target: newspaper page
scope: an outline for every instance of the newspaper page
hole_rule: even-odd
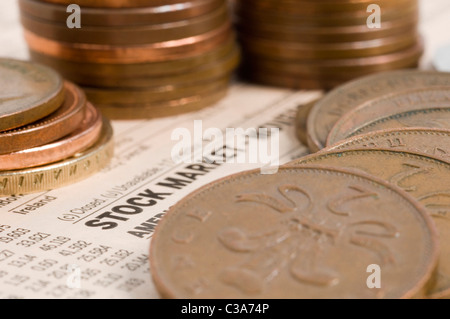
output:
[[[262,128],[277,128],[279,141],[279,165],[308,153],[307,148],[298,141],[295,135],[295,117],[298,106],[317,99],[323,93],[316,91],[297,91],[233,82],[226,98],[213,106],[198,112],[163,119],[128,121],[114,121],[115,155],[110,165],[97,174],[81,182],[59,189],[31,195],[19,195],[0,198],[0,298],[94,298],[109,299],[114,298],[155,299],[159,297],[151,277],[148,258],[151,239],[158,222],[172,205],[196,189],[214,180],[238,172],[263,166],[262,162],[232,163],[204,163],[175,162],[172,153],[177,144],[176,131],[188,132],[191,138],[193,151],[203,144],[202,133],[210,128],[219,129],[225,134],[227,128],[257,129]],[[430,68],[433,52],[446,41],[449,27],[450,3],[445,0],[422,1],[422,17],[421,28],[427,49],[422,68]],[[20,24],[17,1],[3,0],[0,5],[0,56],[27,59],[28,55]],[[225,145],[223,157],[232,158],[245,151],[232,145]],[[154,205],[147,207],[132,206],[133,201],[151,197]]]

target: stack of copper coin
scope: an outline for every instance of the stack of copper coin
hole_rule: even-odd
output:
[[[229,9],[226,0],[162,1],[117,0],[77,1],[81,8],[81,28],[68,28],[67,21],[70,15],[66,8],[74,1],[62,0],[20,0],[21,18],[32,59],[50,66],[57,70],[66,78],[83,87],[89,99],[110,118],[119,119],[149,118],[172,115],[199,109],[217,102],[226,94],[230,78],[240,59],[240,55],[231,26]]]
[[[99,170],[107,164],[112,155],[113,147],[111,126],[98,109],[88,102],[82,90],[73,83],[63,80],[59,74],[49,68],[35,63],[8,59],[0,59],[0,195],[23,194],[47,190],[81,180]]]
[[[236,0],[235,4],[236,22],[243,51],[243,62],[242,75],[248,79],[265,84],[304,89],[330,89],[351,79],[381,71],[416,67],[423,51],[422,41],[417,31],[418,13],[418,0],[344,0],[340,1],[324,0]]]

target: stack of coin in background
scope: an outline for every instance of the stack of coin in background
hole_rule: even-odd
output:
[[[417,30],[418,18],[418,0],[344,0],[340,1],[320,0],[235,0],[236,23],[243,54],[242,74],[246,79],[264,84],[303,89],[329,89],[355,78],[377,72],[396,69],[416,67],[423,51],[423,44]],[[381,10],[380,21],[375,20],[375,16],[378,12],[373,5],[378,5]],[[376,22],[382,22],[378,29]]]
[[[57,0],[52,1],[20,0],[21,19],[32,59],[56,69],[66,78],[82,86],[91,102],[100,108],[107,117],[114,119],[152,118],[177,114],[196,110],[213,104],[225,96],[233,72],[240,60],[240,53],[236,45],[227,0],[163,1],[77,1],[81,8],[81,28],[68,28],[67,21],[70,15],[67,8],[73,1]]]
[[[99,110],[88,102],[82,90],[74,84],[63,80],[60,75],[47,67],[34,63],[8,59],[0,59],[0,196],[4,195],[23,194],[48,190],[81,180],[106,166],[112,156],[113,150],[112,128],[108,120],[104,118]]]

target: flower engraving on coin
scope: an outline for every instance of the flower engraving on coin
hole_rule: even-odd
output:
[[[358,247],[378,256],[381,265],[395,264],[395,258],[388,245],[376,238],[397,238],[399,234],[395,226],[381,220],[372,220],[354,221],[350,219],[352,212],[341,209],[345,204],[356,200],[373,199],[379,199],[378,194],[367,190],[360,186],[349,186],[345,194],[340,194],[339,198],[332,198],[326,204],[327,214],[321,214],[314,214],[313,210],[315,201],[307,191],[294,185],[282,185],[277,188],[284,200],[280,200],[274,197],[263,193],[245,194],[236,196],[236,203],[252,202],[268,207],[281,216],[279,223],[256,233],[248,233],[238,227],[228,227],[221,230],[218,234],[218,239],[228,250],[245,255],[245,260],[241,263],[224,269],[220,275],[223,282],[236,288],[247,294],[257,294],[262,292],[266,284],[273,280],[283,271],[287,269],[294,279],[304,284],[326,287],[337,285],[341,276],[333,269],[333,265],[324,265],[322,258],[339,241],[347,241],[352,246]],[[338,221],[330,222],[327,213],[343,219]]]

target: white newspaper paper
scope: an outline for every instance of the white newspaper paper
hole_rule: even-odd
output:
[[[159,298],[149,271],[148,252],[155,227],[168,208],[196,189],[214,180],[237,172],[260,167],[260,164],[236,164],[226,163],[221,165],[176,163],[172,160],[171,152],[177,141],[171,139],[173,131],[179,128],[189,129],[194,137],[194,121],[201,120],[202,128],[220,128],[224,133],[226,128],[243,128],[276,127],[280,129],[280,164],[307,154],[307,148],[298,142],[295,136],[295,118],[297,107],[320,96],[321,92],[295,91],[234,82],[227,97],[214,106],[198,112],[169,118],[145,121],[113,121],[116,146],[115,157],[107,168],[86,180],[64,188],[26,196],[13,196],[0,198],[0,298]],[[427,48],[422,68],[430,68],[433,51],[450,41],[448,30],[450,26],[450,3],[446,0],[422,1],[422,19],[421,28]],[[2,0],[0,6],[0,56],[27,59],[28,55],[19,20],[17,2],[12,0]],[[154,195],[155,205],[140,209],[124,209],[130,201],[142,199]],[[186,180],[185,176],[196,176],[181,185],[173,184],[174,178]]]

